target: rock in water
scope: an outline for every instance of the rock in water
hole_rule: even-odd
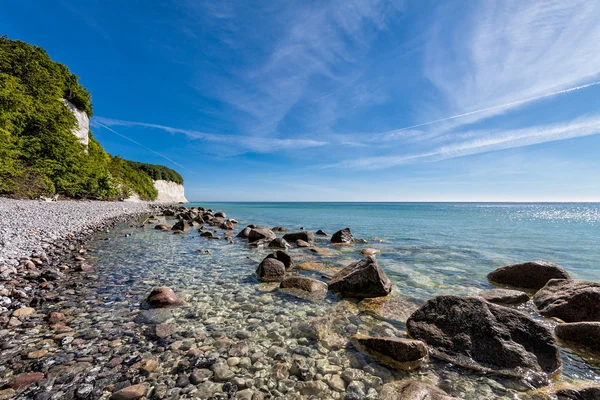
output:
[[[265,259],[269,258],[273,258],[283,263],[287,271],[295,267],[295,263],[291,256],[285,252],[280,250],[278,250],[268,255]]]
[[[332,243],[341,244],[346,244],[353,243],[354,241],[354,237],[353,237],[349,228],[345,228],[336,232],[332,235],[331,240]]]
[[[514,309],[490,303],[479,297],[439,296],[428,301],[407,320],[407,329],[411,337],[422,340],[427,343],[433,356],[460,366],[483,372],[522,378],[530,372],[543,374],[552,374],[562,366],[556,341],[552,332],[542,324],[532,319],[527,315]]]
[[[316,235],[321,236],[328,236],[328,234],[322,230],[320,228],[316,233]]]
[[[235,236],[243,238],[248,238],[249,234],[252,229],[253,228],[248,227],[246,227]]]
[[[535,294],[534,301],[540,313],[547,317],[554,317],[559,318],[566,322],[595,321],[600,321],[600,283],[584,281],[571,281],[554,279],[549,281],[544,287]]]
[[[291,247],[290,245],[285,239],[281,238],[276,238],[271,241],[268,246],[270,248],[281,248],[285,249]]]
[[[267,257],[261,262],[256,271],[257,277],[263,282],[278,282],[283,280],[286,272],[286,269],[284,263],[274,258]]]
[[[295,242],[298,240],[302,240],[309,243],[313,243],[315,239],[315,234],[311,231],[300,231],[302,232],[289,233],[285,234],[282,238],[289,242]]]
[[[327,292],[328,286],[327,284],[321,281],[307,277],[293,276],[284,279],[281,283],[280,287],[290,289],[296,289],[304,291],[310,293],[321,293],[325,294]]]
[[[523,292],[515,290],[501,289],[493,289],[483,292],[481,295],[484,299],[490,302],[498,304],[520,304],[529,301],[529,295]]]
[[[428,349],[425,343],[419,340],[408,339],[392,337],[381,337],[357,335],[353,338],[358,344],[368,352],[372,353],[377,358],[381,358],[386,363],[404,370],[412,370],[418,368],[428,361]]]
[[[557,384],[534,391],[528,399],[533,400],[596,400],[600,399],[600,384],[596,382],[585,381],[574,384]]]
[[[374,257],[370,256],[364,259],[349,265],[334,275],[329,282],[329,287],[333,292],[337,292],[346,297],[367,298],[385,296],[390,293],[392,287],[392,283],[380,267]]]
[[[152,307],[162,307],[173,306],[181,304],[181,300],[177,297],[171,288],[165,286],[159,287],[153,289],[147,299],[147,303]]]
[[[561,339],[583,345],[595,351],[600,353],[600,322],[577,322],[573,323],[566,323],[557,325],[555,329],[556,336]]]
[[[275,233],[268,228],[266,227],[257,227],[252,229],[251,229],[249,233],[248,234],[248,238],[249,242],[254,242],[263,239],[267,239],[271,240],[276,238],[276,237]]]
[[[488,279],[494,283],[508,285],[513,287],[517,287],[538,290],[545,286],[548,281],[552,279],[571,279],[567,271],[560,266],[554,263],[546,261],[534,261],[518,264],[510,265],[499,268],[488,274]]]
[[[223,212],[216,212],[214,215],[214,217],[221,218],[226,218],[226,214]]]
[[[189,223],[185,220],[181,219],[183,220],[178,221],[171,229],[174,231],[178,231],[185,232],[189,231],[190,227]]]
[[[166,224],[159,224],[155,226],[154,229],[159,230],[166,231],[170,231],[172,229],[170,225]]]
[[[382,388],[379,399],[382,400],[458,400],[455,398],[450,396],[440,389],[422,382],[413,380],[404,380],[385,384]]]
[[[128,386],[112,394],[110,398],[112,400],[136,400],[142,398],[146,393],[147,389],[145,385],[141,384],[136,385]]]
[[[301,248],[310,247],[311,245],[311,244],[303,240],[299,239],[295,241],[297,247]]]

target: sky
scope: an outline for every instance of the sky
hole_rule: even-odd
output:
[[[169,166],[183,175],[187,199],[195,201],[600,201],[600,1],[490,1],[364,0],[206,1],[22,0],[4,3],[0,17],[0,34],[43,47],[53,59],[66,64],[93,96],[92,132],[109,153],[129,159]]]

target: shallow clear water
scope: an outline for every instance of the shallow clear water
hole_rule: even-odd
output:
[[[249,224],[287,227],[291,232],[300,228],[330,232],[349,226],[355,237],[364,239],[369,243],[339,249],[334,255],[322,258],[296,248],[290,251],[300,260],[318,259],[328,264],[343,266],[360,257],[360,249],[367,247],[380,249],[379,263],[394,283],[394,295],[416,305],[439,294],[473,294],[492,287],[485,277],[492,269],[511,263],[542,258],[561,264],[576,278],[600,281],[600,204],[483,204],[361,203],[204,203],[191,205],[221,210],[239,221],[238,230]],[[264,293],[254,275],[254,268],[270,250],[250,248],[240,239],[229,245],[226,241],[201,239],[195,229],[181,236],[149,229],[122,228],[109,234],[110,241],[97,240],[91,249],[102,280],[98,294],[105,314],[113,313],[116,307],[134,310],[151,288],[157,285],[169,285],[183,295],[187,303],[185,310],[175,314],[178,324],[190,331],[216,332],[232,338],[239,329],[253,331],[252,345],[268,354],[270,346],[279,346],[293,353],[298,346],[307,344],[295,332],[299,325],[312,317],[327,316],[339,308],[339,301],[331,296],[315,304],[277,293]],[[527,384],[506,379],[489,377],[433,361],[425,369],[411,374],[391,371],[384,381],[408,376],[429,381],[460,398],[517,398],[528,388]],[[345,334],[402,333],[403,324],[380,320],[365,314],[356,315],[344,310],[334,324]],[[582,379],[600,380],[600,362],[596,356],[565,348],[562,352],[564,367],[559,381]],[[315,359],[326,358],[332,369],[354,367],[372,372],[373,360],[362,358],[353,349],[325,350],[317,346]],[[317,239],[317,246],[328,247],[327,239]],[[211,317],[224,317],[216,323],[205,323]],[[200,254],[195,250],[210,250],[210,255]],[[530,303],[522,308],[534,314]],[[197,318],[189,318],[189,312],[196,313]],[[371,387],[380,389],[376,381]]]

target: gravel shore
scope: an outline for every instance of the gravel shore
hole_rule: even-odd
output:
[[[150,211],[151,206],[147,203],[135,203],[92,201],[68,201],[48,202],[32,200],[17,200],[0,198],[0,265],[14,266],[18,264],[19,258],[30,257],[33,252],[41,251],[52,243],[71,235],[91,233],[94,228],[106,221],[116,218],[134,215]]]

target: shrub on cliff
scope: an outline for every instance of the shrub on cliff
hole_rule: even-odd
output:
[[[181,175],[165,167],[127,162],[117,157],[111,157],[91,135],[87,151],[72,132],[78,122],[63,100],[67,100],[90,117],[92,113],[91,95],[78,81],[78,77],[70,72],[65,65],[52,61],[42,48],[19,41],[11,40],[0,36],[0,194],[16,197],[35,197],[57,193],[67,197],[80,198],[113,199],[136,192],[144,200],[154,200],[157,195],[151,176],[165,176],[167,180],[182,182]]]

